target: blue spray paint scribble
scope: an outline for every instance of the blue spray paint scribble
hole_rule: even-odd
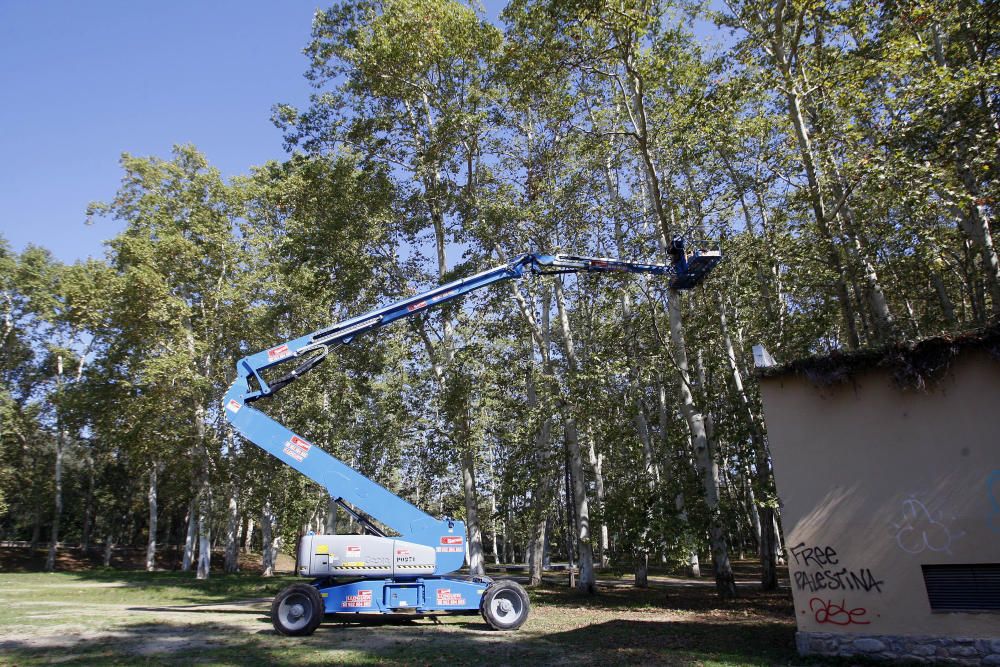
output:
[[[996,532],[1000,532],[1000,470],[994,470],[987,479],[986,485],[990,503],[992,507],[992,511],[989,518],[989,523],[992,530]]]

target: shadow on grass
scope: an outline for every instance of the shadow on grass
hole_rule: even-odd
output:
[[[395,619],[377,622],[325,623],[310,637],[288,638],[275,635],[266,616],[260,616],[255,628],[216,622],[195,627],[167,622],[131,625],[115,631],[113,635],[82,643],[69,638],[36,646],[28,642],[0,641],[0,648],[18,665],[46,663],[56,654],[64,664],[181,664],[204,663],[218,665],[388,664],[393,665],[565,664],[584,665],[656,664],[734,664],[745,665],[818,664],[798,657],[794,649],[794,629],[786,624],[756,623],[751,626],[730,622],[613,620],[563,632],[544,634],[492,632],[481,621],[465,620],[446,630],[427,620]]]
[[[265,664],[282,665],[319,664],[533,664],[814,664],[821,661],[800,659],[794,648],[794,612],[789,591],[763,592],[745,586],[736,600],[719,600],[712,587],[691,587],[662,583],[645,590],[618,586],[601,587],[598,596],[588,596],[560,586],[546,585],[529,591],[539,621],[515,633],[492,632],[478,616],[437,618],[405,616],[330,616],[311,638],[287,638],[276,635],[262,607],[274,593],[298,577],[263,579],[254,574],[216,575],[206,581],[197,581],[192,574],[169,572],[156,573],[92,570],[64,575],[72,581],[87,583],[120,583],[138,594],[130,611],[153,613],[156,621],[110,626],[89,636],[46,636],[35,639],[0,639],[0,655],[19,665],[46,664],[56,655],[66,664],[188,664],[200,662],[223,665]],[[604,616],[647,610],[673,620],[617,618],[570,629],[545,631],[546,621],[575,614],[577,623],[556,623],[556,628],[583,624],[599,612]],[[142,590],[149,590],[149,601],[140,598]]]
[[[763,591],[746,587],[740,588],[739,597],[731,600],[721,599],[715,592],[714,588],[677,586],[669,584],[655,585],[645,589],[599,586],[599,594],[591,596],[567,588],[547,585],[528,590],[533,602],[548,605],[605,610],[648,609],[657,609],[680,612],[703,613],[720,612],[790,621],[794,619],[794,608],[790,590],[782,588],[775,591]]]

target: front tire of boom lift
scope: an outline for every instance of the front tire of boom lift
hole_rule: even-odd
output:
[[[530,609],[530,604],[528,596],[524,588],[514,581],[502,580],[493,583],[486,591],[483,596],[480,607],[481,614],[488,625],[495,630],[511,631],[520,628],[527,619]]]
[[[281,591],[274,599],[271,609],[271,620],[276,631],[280,634],[288,636],[307,636],[312,634],[323,620],[325,611],[323,598],[318,590],[314,586],[300,583],[290,585]]]

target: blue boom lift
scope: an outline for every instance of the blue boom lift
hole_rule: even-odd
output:
[[[494,581],[487,577],[450,575],[461,568],[466,558],[465,523],[448,518],[438,520],[359,473],[255,408],[252,403],[271,395],[315,367],[337,346],[350,343],[358,336],[498,282],[521,277],[527,273],[542,274],[624,272],[671,276],[673,289],[689,289],[697,286],[721,259],[719,251],[685,252],[683,239],[677,237],[670,246],[671,265],[634,263],[621,260],[564,255],[525,254],[502,266],[433,289],[245,357],[238,362],[236,378],[223,400],[224,413],[238,433],[328,490],[332,498],[367,530],[367,535],[303,535],[298,546],[297,573],[314,581],[287,586],[274,599],[270,615],[275,629],[283,635],[310,635],[328,614],[377,613],[480,612],[489,626],[498,630],[516,630],[527,620],[529,599],[521,586],[510,580]],[[289,362],[297,363],[293,371],[268,382],[261,372]],[[398,534],[389,536],[370,519],[376,520]]]

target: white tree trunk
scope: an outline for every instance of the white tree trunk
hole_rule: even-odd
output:
[[[466,447],[461,454],[461,463],[466,512],[466,526],[468,533],[468,545],[469,567],[470,574],[477,575],[485,575],[481,529],[478,514],[478,496],[476,488],[475,471],[475,458],[472,452]]]
[[[198,554],[197,579],[206,579],[210,576],[211,556],[211,492],[206,478],[203,485],[198,508]]]
[[[239,535],[240,521],[237,497],[238,491],[235,482],[230,487],[228,503],[224,572],[231,574],[239,571]]]
[[[527,556],[529,572],[529,586],[537,586],[541,584],[544,564],[544,551],[547,523],[546,519],[543,515],[542,517],[537,517],[530,527],[532,531],[530,537],[527,549]]]
[[[278,552],[280,545],[280,536],[276,535],[277,529],[276,517],[271,507],[270,500],[267,500],[264,505],[261,518],[262,546],[262,576],[269,577],[274,576]]]
[[[499,565],[501,561],[500,558],[500,537],[499,539],[500,526],[497,518],[497,511],[496,498],[495,493],[491,495],[491,513],[493,518],[492,525],[493,523],[492,543],[494,562],[495,565]]]
[[[84,504],[84,514],[82,522],[82,530],[81,547],[85,556],[90,549],[91,535],[93,523],[93,509],[95,478],[92,455],[88,448],[85,458],[87,473],[87,491]]]
[[[246,527],[242,549],[243,553],[249,553],[251,549],[253,540],[253,536],[256,525],[253,517],[251,516],[247,518]]]
[[[689,552],[688,556],[687,575],[693,577],[701,577],[699,554],[697,548],[692,548]],[[688,516],[685,507],[685,498],[682,492],[675,497],[675,506],[677,510],[679,519],[684,523],[688,523]]]
[[[593,564],[593,558],[590,529],[590,518],[582,459],[575,420],[567,419],[565,426],[565,436],[569,457],[569,462],[572,481],[572,490],[577,547],[579,558],[579,578],[577,582],[577,589],[590,594],[596,592],[596,582]]]
[[[729,331],[725,299],[721,295],[717,295],[717,303],[724,348],[736,390],[742,405],[740,412],[743,416],[750,434],[755,456],[756,472],[756,482],[761,489],[768,489],[771,485],[771,466],[761,426],[754,412],[744,387],[743,378]],[[775,535],[770,525],[773,511],[765,502],[757,503],[752,487],[753,481],[748,480],[750,484],[751,501],[755,506],[755,527],[758,537],[759,554],[762,567],[761,583],[764,590],[773,590],[777,588],[777,577],[776,562],[774,558],[775,546],[774,540]]]
[[[327,511],[324,517],[324,533],[330,535],[337,534],[337,521],[339,508],[334,497],[329,496],[327,502]]]
[[[596,582],[594,570],[590,528],[590,519],[583,462],[576,420],[573,414],[575,407],[571,404],[564,406],[565,440],[568,452],[572,486],[573,503],[580,576],[577,582],[577,587],[581,592],[596,593]],[[571,377],[575,375],[579,365],[576,353],[561,281],[555,280],[555,295],[563,341]]]
[[[703,416],[696,408],[690,385],[690,375],[685,342],[683,336],[679,293],[672,289],[668,301],[668,314],[675,361],[680,378],[681,410],[687,423],[692,441],[696,461],[701,472],[706,504],[711,514],[709,529],[717,591],[723,597],[736,597],[736,589],[724,533],[718,514],[719,508],[719,485],[718,468],[712,453]]]
[[[51,529],[50,541],[45,568],[48,573],[54,571],[58,547],[59,533],[61,516],[63,509],[62,481],[63,473],[63,459],[66,435],[65,429],[59,428],[56,443],[56,453],[54,471],[54,508],[53,521]],[[60,356],[59,358],[60,375],[62,363]]]
[[[197,529],[197,509],[198,497],[197,495],[189,502],[186,535],[181,569],[184,573],[190,571],[192,563],[194,559],[195,540]]]
[[[607,522],[604,518],[606,492],[604,483],[603,468],[603,454],[598,454],[592,433],[588,433],[588,456],[590,465],[594,472],[595,489],[599,511],[602,517],[599,527],[598,542],[598,556],[597,561],[598,565],[601,569],[608,567],[608,544],[609,534]]]
[[[106,537],[103,561],[104,567],[110,567],[114,549],[114,540],[113,535],[109,534]]]
[[[149,474],[148,501],[149,518],[148,537],[145,568],[150,572],[155,571],[156,565],[155,561],[156,547],[157,525],[158,514],[157,509],[158,475],[160,465],[158,461],[154,461]]]

